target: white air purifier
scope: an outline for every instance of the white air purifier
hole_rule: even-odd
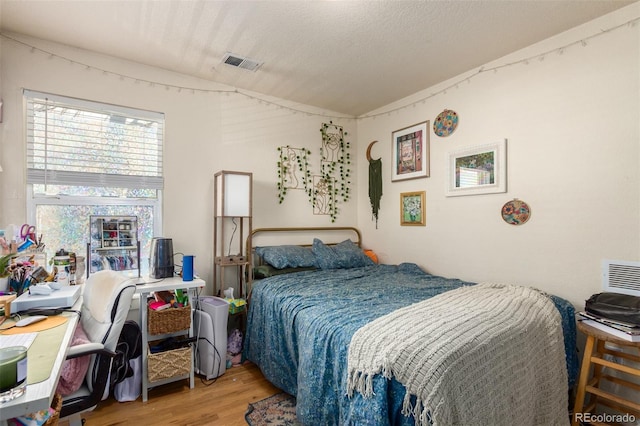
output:
[[[229,308],[229,303],[225,300],[221,298],[212,296],[199,296],[196,301],[194,313],[194,335],[197,339],[195,345],[195,372],[203,376],[208,380],[218,377],[223,374],[226,370],[227,334],[227,324]]]

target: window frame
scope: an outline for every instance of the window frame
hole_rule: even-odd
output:
[[[153,235],[162,235],[163,223],[163,197],[164,185],[159,188],[150,184],[149,189],[153,189],[156,194],[156,198],[140,198],[108,197],[73,195],[58,195],[36,194],[33,187],[40,183],[32,183],[25,179],[26,211],[27,223],[36,224],[36,211],[39,206],[88,206],[92,205],[103,206],[138,206],[151,207],[153,211]],[[105,113],[114,112],[140,111],[139,117],[148,114],[162,114],[162,137],[160,151],[160,161],[164,164],[164,150],[165,132],[164,128],[166,121],[164,114],[133,107],[121,106],[99,101],[81,99],[68,96],[53,94],[27,89],[22,90],[23,105],[24,155],[25,172],[28,173],[29,167],[29,157],[28,153],[29,141],[27,106],[30,96],[37,95],[49,96],[53,99],[67,101],[81,108],[86,104],[93,108],[98,105],[104,108]],[[161,174],[161,179],[164,180],[164,165]],[[91,230],[86,229],[87,237]],[[96,186],[100,188],[109,186]]]

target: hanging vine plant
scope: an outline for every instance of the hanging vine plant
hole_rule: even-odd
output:
[[[312,152],[304,148],[294,148],[287,146],[278,147],[279,157],[277,164],[278,181],[277,185],[279,204],[283,203],[285,197],[288,189],[302,189],[309,195],[312,180],[311,173],[309,169],[308,157]]]
[[[334,125],[331,120],[329,123],[323,123],[320,131],[322,136],[321,159],[321,170],[320,179],[314,182],[313,199],[314,211],[327,213],[316,213],[330,215],[333,223],[336,219],[339,212],[338,205],[339,201],[346,202],[350,199],[351,173],[350,143],[344,140],[348,133],[344,131],[342,126]]]

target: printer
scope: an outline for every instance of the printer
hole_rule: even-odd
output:
[[[49,294],[30,294],[28,290],[11,302],[11,311],[16,313],[30,309],[37,308],[65,308],[73,306],[81,295],[82,286],[76,285],[72,286],[64,286],[58,290],[54,290]]]

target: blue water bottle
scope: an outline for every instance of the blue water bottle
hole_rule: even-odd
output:
[[[194,257],[196,256],[190,255],[183,255],[183,259],[182,272],[183,281],[192,281],[194,277]]]

